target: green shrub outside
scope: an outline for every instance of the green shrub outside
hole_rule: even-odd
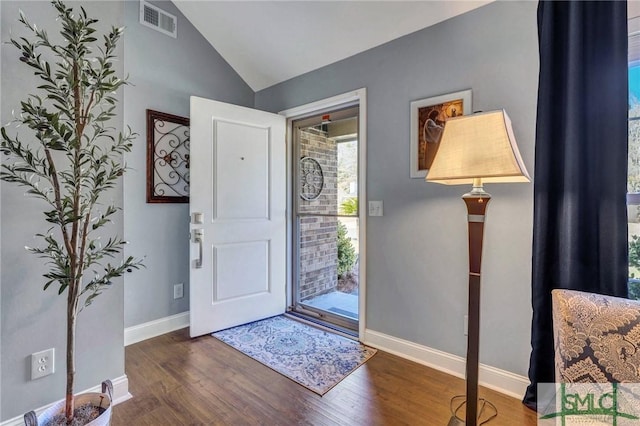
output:
[[[340,206],[340,214],[347,215],[357,215],[358,213],[358,198],[356,197],[352,197],[343,201]]]
[[[337,273],[340,278],[346,273],[351,272],[355,264],[357,257],[355,250],[351,242],[351,240],[347,235],[347,227],[339,221],[337,223],[337,240],[338,262]]]

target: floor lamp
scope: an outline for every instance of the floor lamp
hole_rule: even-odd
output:
[[[472,184],[472,191],[462,196],[468,210],[469,257],[468,337],[466,365],[466,426],[476,426],[483,415],[488,418],[480,421],[480,425],[498,414],[493,405],[483,400],[478,408],[479,331],[480,319],[480,274],[485,212],[491,197],[483,188],[483,183],[529,182],[529,176],[518,150],[509,118],[504,110],[501,110],[452,118],[446,121],[437,152],[426,177],[427,181],[450,185],[465,184]],[[452,416],[448,426],[465,424],[456,414],[457,410],[452,407]],[[494,412],[487,414],[484,408]],[[458,408],[464,406],[464,401]]]

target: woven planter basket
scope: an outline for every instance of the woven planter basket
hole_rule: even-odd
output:
[[[109,426],[110,424],[112,409],[112,402],[113,386],[110,380],[107,380],[102,383],[102,393],[90,393],[80,394],[75,396],[75,406],[78,407],[89,403],[96,407],[100,407],[105,408],[105,411],[95,419],[84,426]],[[64,412],[65,406],[65,400],[62,400],[47,409],[38,416],[32,411],[24,415],[25,426],[39,426],[46,425],[54,417],[60,413]]]

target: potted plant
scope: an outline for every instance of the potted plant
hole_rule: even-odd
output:
[[[79,312],[111,285],[112,280],[142,266],[140,260],[128,257],[118,264],[111,264],[108,260],[121,254],[125,242],[118,236],[100,238],[97,234],[119,210],[118,206],[103,202],[103,196],[113,189],[126,169],[122,159],[125,152],[129,152],[135,135],[130,132],[115,134],[114,128],[107,125],[116,115],[115,110],[118,100],[114,93],[127,82],[118,77],[113,68],[116,46],[122,34],[122,28],[114,28],[98,40],[95,27],[98,20],[89,17],[83,8],[76,14],[60,0],[53,0],[52,4],[56,11],[60,25],[61,45],[51,42],[46,32],[30,23],[22,12],[19,20],[33,36],[33,41],[26,38],[12,39],[11,43],[20,51],[20,60],[30,68],[42,83],[21,103],[20,112],[11,122],[28,129],[29,140],[22,141],[25,133],[9,135],[10,124],[1,129],[1,150],[5,157],[0,173],[0,179],[26,188],[28,194],[41,200],[45,203],[44,219],[52,226],[47,232],[35,235],[43,242],[41,246],[26,249],[45,260],[48,267],[45,274],[44,291],[54,284],[59,295],[67,293],[66,393],[63,418],[54,424],[70,424],[74,417],[75,340],[76,324]]]

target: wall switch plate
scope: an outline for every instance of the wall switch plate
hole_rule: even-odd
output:
[[[369,216],[383,216],[383,201],[369,201],[368,204],[368,212]]]
[[[173,295],[174,299],[178,299],[183,297],[184,295],[184,287],[183,283],[179,283],[174,285],[174,293]]]
[[[39,352],[31,354],[31,380],[33,380],[53,374],[55,372],[54,365],[54,348],[52,348]]]

